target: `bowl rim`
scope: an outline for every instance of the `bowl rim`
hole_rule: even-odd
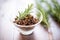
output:
[[[43,16],[40,10],[41,17],[40,15],[39,21],[35,24],[31,25],[21,25],[14,23],[16,26],[24,27],[27,26],[25,27],[34,26],[38,24],[41,23],[42,19],[43,21]]]

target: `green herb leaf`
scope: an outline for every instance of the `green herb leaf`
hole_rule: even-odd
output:
[[[42,22],[44,26],[45,24],[48,29],[49,25],[48,20],[48,15],[46,11],[45,11],[41,5],[42,4],[38,4],[40,3],[36,1],[36,5],[38,10],[42,13],[43,17],[43,19],[41,23],[42,25]],[[39,17],[40,17],[40,13],[38,11],[37,13],[38,18]],[[39,16],[38,16],[38,15],[39,15]]]
[[[29,4],[27,9],[25,9],[25,11],[20,13],[18,10],[19,15],[19,19],[24,19],[29,13],[30,15],[31,9],[32,11],[33,4],[30,5]]]
[[[51,0],[53,4],[54,8],[47,2],[45,2],[49,9],[48,11],[55,19],[56,20],[59,22],[60,22],[60,6],[58,2],[56,1],[58,0]]]

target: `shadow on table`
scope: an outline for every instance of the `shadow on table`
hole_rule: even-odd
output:
[[[60,22],[55,21],[59,28],[60,28]]]
[[[35,40],[34,35],[34,33],[33,33],[29,35],[24,35],[20,34],[20,36],[19,40]]]
[[[54,21],[58,26],[60,29],[60,21],[59,21],[55,18],[52,16],[52,17]]]

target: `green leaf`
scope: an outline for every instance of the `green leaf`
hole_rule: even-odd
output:
[[[31,9],[32,11],[33,4],[27,6],[29,7],[25,9],[25,11],[20,13],[18,10],[19,15],[19,19],[24,19],[29,13],[30,15]]]
[[[42,13],[43,17],[43,19],[41,23],[45,24],[48,29],[49,26],[48,19],[48,15],[46,11],[45,11],[41,5],[42,4],[38,4],[40,3],[36,1],[36,5],[38,10]],[[40,17],[40,13],[38,11],[37,13],[38,17]]]
[[[45,2],[47,6],[49,9],[48,11],[55,19],[56,20],[60,22],[60,4],[56,1],[58,0],[51,0],[53,4],[54,8],[46,1]]]

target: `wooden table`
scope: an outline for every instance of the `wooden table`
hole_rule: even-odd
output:
[[[21,2],[23,4],[20,0],[16,2],[18,3],[18,5],[16,5],[15,0],[12,1],[10,2],[9,0],[7,3],[4,3],[4,5],[2,5],[1,9],[0,9],[0,40],[60,40],[60,24],[59,25],[51,17],[49,17],[50,28],[49,28],[49,32],[47,32],[43,27],[43,26],[41,26],[40,24],[36,26],[35,31],[33,32],[33,34],[26,36],[20,34],[19,29],[13,25],[13,24],[10,19],[13,19],[11,18],[13,15],[18,14],[16,13],[16,6],[17,6],[17,9],[18,7],[21,7],[21,4],[19,4]],[[18,5],[20,5],[20,6],[18,6]],[[5,4],[7,4],[5,5]],[[25,7],[23,6],[23,7]],[[19,2],[20,1],[20,2]]]
[[[10,18],[3,16],[5,17],[1,17],[0,22],[0,40],[60,40],[60,26],[58,26],[56,22],[50,17],[49,19],[50,25],[49,32],[46,31],[40,24],[35,27],[35,31],[30,35],[26,36],[20,34],[19,29],[13,25],[13,23],[8,19]]]

